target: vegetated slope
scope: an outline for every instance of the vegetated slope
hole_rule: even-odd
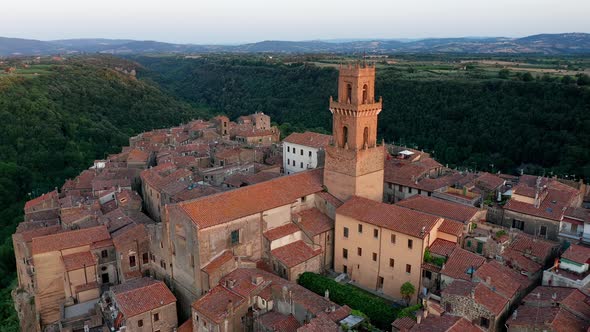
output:
[[[95,59],[80,59],[52,66],[49,73],[32,78],[13,76],[0,77],[0,155],[0,260],[0,331],[18,330],[18,326],[9,293],[15,279],[14,257],[10,235],[14,232],[17,223],[22,220],[22,208],[30,193],[35,196],[61,185],[66,178],[73,177],[90,165],[94,159],[103,158],[107,153],[120,151],[120,147],[128,142],[128,137],[141,131],[171,126],[194,117],[206,116],[206,112],[179,101],[160,91],[158,87],[112,69],[112,59],[106,62]]]
[[[525,82],[515,79],[448,78],[432,79],[410,78],[394,67],[377,71],[376,95],[382,95],[384,105],[380,117],[379,135],[389,143],[393,142],[433,151],[436,158],[449,165],[514,173],[518,167],[528,164],[527,172],[578,175],[590,180],[590,89],[576,85],[536,80]],[[210,58],[194,59],[139,57],[138,61],[150,70],[139,74],[150,77],[175,94],[188,100],[222,110],[232,118],[256,111],[262,111],[270,115],[275,122],[282,123],[283,134],[319,127],[324,131],[331,131],[331,115],[328,109],[328,97],[336,95],[337,71],[333,68],[321,68],[304,64],[277,64],[244,58]]]

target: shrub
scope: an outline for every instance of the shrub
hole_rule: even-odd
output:
[[[422,308],[422,305],[420,304],[415,304],[417,305],[410,306],[405,308],[398,312],[397,317],[397,318],[410,317],[415,318],[414,312]]]
[[[391,305],[388,301],[348,284],[341,284],[329,278],[310,272],[305,272],[299,276],[298,282],[300,285],[322,296],[325,294],[325,289],[329,290],[331,300],[340,305],[347,305],[351,308],[362,312],[367,315],[372,323],[379,328],[390,330],[391,324],[395,319],[395,314]]]

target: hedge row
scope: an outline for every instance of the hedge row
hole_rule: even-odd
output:
[[[351,308],[365,313],[369,318],[372,324],[382,329],[387,330],[391,330],[391,324],[396,318],[393,308],[386,300],[348,284],[341,284],[329,278],[310,272],[306,272],[299,276],[298,282],[300,285],[322,296],[325,294],[326,289],[329,290],[330,299],[334,302],[340,305],[347,305]]]

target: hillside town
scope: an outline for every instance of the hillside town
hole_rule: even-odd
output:
[[[383,101],[375,95],[375,66],[363,63],[339,66],[338,97],[328,100],[333,122],[332,135],[311,132],[293,133],[281,140],[281,133],[267,114],[255,113],[232,120],[222,115],[209,120],[198,119],[172,128],[154,130],[131,137],[120,153],[107,156],[54,190],[29,200],[24,207],[25,216],[13,236],[19,286],[13,293],[22,331],[145,331],[160,332],[217,331],[376,331],[366,313],[324,291],[317,293],[297,282],[304,273],[314,273],[386,300],[393,310],[415,308],[380,330],[399,331],[587,331],[590,327],[590,188],[584,182],[550,177],[457,170],[447,167],[426,152],[378,140],[378,119]]]

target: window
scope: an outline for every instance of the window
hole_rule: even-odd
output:
[[[143,320],[138,320],[138,327],[143,327]]]
[[[403,192],[403,187],[404,186],[400,185],[399,184],[398,189],[399,192]]]
[[[358,226],[358,232],[361,233],[363,232],[363,226],[364,225],[360,224]]]
[[[352,87],[350,83],[349,82],[346,86],[346,100],[345,100],[347,103],[351,103],[352,89]]]
[[[129,256],[129,263],[130,267],[135,267],[136,265],[136,258],[133,254],[132,256]]]
[[[239,230],[235,230],[231,232],[231,244],[234,245],[239,243]]]
[[[289,164],[291,163],[289,157],[287,160],[287,165],[291,165]]]
[[[292,162],[292,166],[295,166],[296,165],[296,161],[294,159]]]
[[[347,274],[347,266],[345,265],[343,265],[343,273]]]
[[[293,154],[296,154],[296,148],[293,148]]]
[[[429,197],[431,197],[431,192],[428,192],[427,195]]]
[[[411,195],[412,191],[412,187],[408,187],[408,193],[410,193]]]
[[[346,238],[348,238],[349,233],[349,229],[346,227],[344,227],[343,230],[343,236]]]
[[[362,248],[358,247],[357,250],[357,252],[358,256],[362,256]]]
[[[413,241],[412,239],[408,239],[408,248],[411,249],[413,248]]]
[[[368,102],[368,88],[367,84],[365,84],[363,85],[362,96],[362,103],[365,104]]]
[[[512,227],[515,228],[522,230],[524,230],[524,221],[519,220],[515,219],[513,219]]]
[[[378,238],[379,234],[379,233],[378,229],[374,229],[374,238]]]
[[[395,260],[392,258],[390,258],[389,262],[389,266],[393,268],[395,263]]]
[[[342,145],[343,149],[347,144],[348,136],[348,129],[345,125],[343,128],[343,140]]]
[[[102,250],[101,253],[101,257],[104,258],[108,258],[108,251],[106,250]]]
[[[410,264],[406,264],[406,273],[410,274],[411,272],[411,266]]]
[[[368,127],[366,127],[364,128],[363,137],[363,147],[366,146],[368,146],[368,138],[369,132]]]
[[[484,317],[480,317],[480,326],[481,326],[485,328],[489,328],[489,326],[490,322],[488,318]]]
[[[545,226],[541,226],[540,229],[540,233],[538,233],[542,236],[546,236],[547,234],[547,227]],[[576,228],[572,227],[572,232],[575,232],[577,229],[577,227]],[[574,226],[578,226],[574,224],[575,225],[571,225]]]
[[[343,258],[346,259],[348,258],[348,250],[344,248],[343,249]]]
[[[300,168],[304,169],[302,168],[304,168],[303,163],[304,162],[300,162]]]
[[[391,234],[391,243],[394,244],[396,243],[396,234]]]
[[[160,262],[160,266],[164,269],[166,270],[166,264],[164,260],[161,260]]]
[[[432,272],[427,270],[423,270],[423,277],[430,280],[431,278],[432,280]]]
[[[304,150],[302,149],[300,149],[300,155],[303,156],[304,152]]]
[[[154,320],[155,322],[159,321],[159,313],[155,313],[154,316]]]
[[[373,261],[377,261],[377,253],[373,253],[372,255]]]
[[[142,263],[144,264],[148,264],[149,262],[149,254],[147,253],[143,253],[142,258]]]
[[[308,153],[309,158],[310,157],[312,157],[312,153],[310,150]]]
[[[421,195],[421,189],[418,189],[418,194]]]
[[[302,196],[301,198],[301,202],[305,202],[306,200],[306,196]]]
[[[287,146],[287,152],[290,152],[290,148],[291,147]]]

